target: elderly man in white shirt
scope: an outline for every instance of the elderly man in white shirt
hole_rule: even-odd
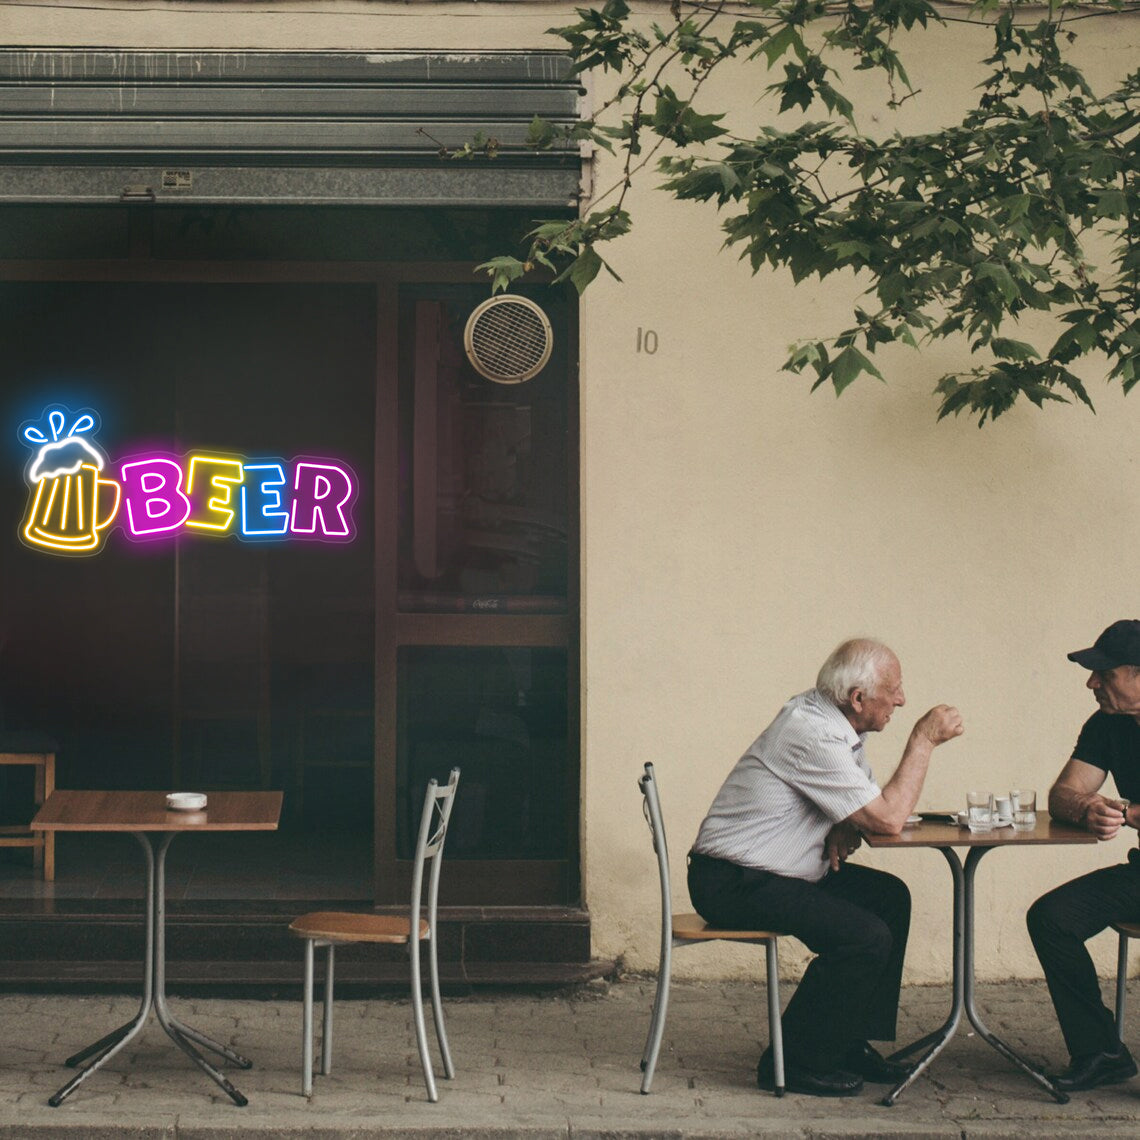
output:
[[[792,698],[733,768],[704,819],[689,857],[689,890],[695,908],[711,925],[770,930],[795,936],[816,953],[784,1014],[785,1084],[790,1091],[821,1096],[852,1096],[865,1082],[896,1083],[907,1069],[880,1056],[868,1040],[893,1040],[910,915],[910,896],[905,884],[892,875],[846,861],[860,844],[860,831],[898,834],[916,805],[934,748],[964,731],[959,712],[946,704],[933,707],[914,725],[895,773],[880,789],[863,754],[866,735],[882,730],[905,700],[899,660],[887,646],[871,639],[853,639],[840,644],[820,669],[815,688]],[[758,1086],[771,1089],[774,1081],[770,1051],[765,1050],[758,1067]]]

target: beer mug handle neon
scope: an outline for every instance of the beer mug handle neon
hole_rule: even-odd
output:
[[[96,482],[95,505],[96,514],[95,525],[96,533],[105,530],[116,520],[121,501],[121,486],[116,480],[109,480],[97,477]],[[105,519],[100,520],[98,516],[98,509],[101,491],[105,487],[111,487],[114,492],[114,502],[109,513]]]

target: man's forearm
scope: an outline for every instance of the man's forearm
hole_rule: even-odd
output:
[[[1049,811],[1052,818],[1060,821],[1083,825],[1087,823],[1088,809],[1093,800],[1099,798],[1098,793],[1084,793],[1065,785],[1055,785],[1049,792]]]
[[[900,828],[916,804],[921,793],[933,751],[933,744],[924,736],[912,732],[898,766],[892,776],[882,788],[882,797],[892,821]]]

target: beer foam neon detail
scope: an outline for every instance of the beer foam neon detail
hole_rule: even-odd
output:
[[[26,544],[56,553],[85,554],[97,552],[116,519],[124,536],[134,541],[147,541],[184,533],[236,537],[247,541],[288,540],[350,542],[356,534],[352,510],[359,488],[355,475],[345,464],[322,457],[300,456],[291,462],[275,458],[253,460],[237,455],[197,451],[182,457],[157,452],[131,456],[118,464],[118,480],[102,477],[109,461],[86,436],[98,431],[99,419],[89,408],[74,415],[62,406],[47,407],[40,419],[20,425],[21,439],[38,448],[25,474],[31,493],[21,535]]]

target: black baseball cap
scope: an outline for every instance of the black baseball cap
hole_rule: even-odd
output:
[[[1140,620],[1125,619],[1115,622],[1102,632],[1092,647],[1068,653],[1068,659],[1091,671],[1102,671],[1126,664],[1140,667]]]

